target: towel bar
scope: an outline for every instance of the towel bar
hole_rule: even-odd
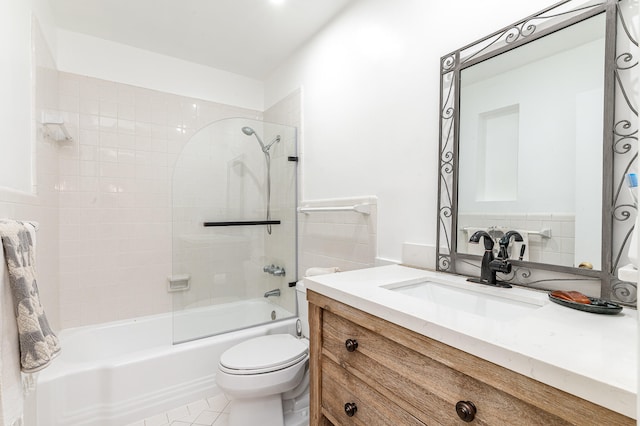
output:
[[[371,214],[370,204],[357,204],[350,206],[341,206],[319,207],[298,207],[297,211],[300,213],[327,212],[352,211],[367,215]]]
[[[548,239],[552,238],[552,233],[550,228],[544,228],[539,231],[523,231],[521,232],[525,232],[529,235],[538,235],[542,237],[542,238],[546,238]],[[461,229],[463,230],[463,231],[468,233],[470,229],[475,229],[480,227],[465,227]]]

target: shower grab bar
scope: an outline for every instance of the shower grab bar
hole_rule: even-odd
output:
[[[352,211],[366,215],[368,215],[371,213],[370,204],[358,204],[350,206],[342,206],[320,207],[298,207],[297,211],[300,213],[327,212]]]
[[[233,226],[242,226],[265,225],[277,225],[281,224],[281,220],[266,220],[264,221],[235,221],[213,222],[204,222],[203,225],[205,227],[212,227]]]

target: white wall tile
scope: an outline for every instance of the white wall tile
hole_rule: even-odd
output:
[[[349,270],[365,268],[374,266],[377,253],[377,240],[376,233],[370,231],[376,229],[375,214],[365,215],[355,212],[316,212],[307,214],[298,213],[300,239],[299,248],[300,273],[302,277],[307,269],[313,267],[330,267],[337,266],[342,270]],[[377,210],[375,198],[365,199],[347,199],[312,201],[302,201],[301,205],[309,207],[347,206],[363,202],[371,204],[372,213]]]
[[[59,94],[68,98],[59,104],[65,113],[76,114],[75,129],[78,133],[78,139],[63,152],[59,165],[64,172],[56,182],[60,190],[56,201],[60,206],[60,259],[55,266],[61,270],[60,294],[64,297],[64,313],[61,317],[61,325],[69,327],[164,312],[171,310],[171,297],[166,291],[166,277],[171,274],[171,169],[176,156],[200,123],[199,111],[211,111],[210,121],[222,118],[223,111],[234,116],[257,116],[259,112],[215,104],[121,84],[61,72]],[[139,303],[144,298],[148,303]]]

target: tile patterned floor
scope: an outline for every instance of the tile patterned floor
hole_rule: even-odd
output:
[[[229,402],[223,394],[198,401],[197,401],[161,414],[127,425],[128,426],[228,426],[228,410]]]

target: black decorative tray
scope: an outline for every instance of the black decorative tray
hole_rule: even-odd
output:
[[[622,311],[623,307],[612,302],[597,298],[588,297],[592,304],[587,304],[579,303],[556,297],[549,293],[548,296],[551,301],[566,307],[591,313],[612,315],[617,314]]]

